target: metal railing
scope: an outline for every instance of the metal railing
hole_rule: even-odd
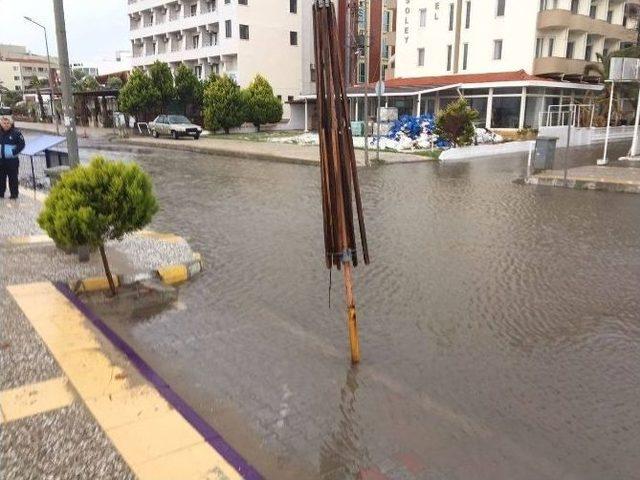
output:
[[[546,111],[540,112],[539,125],[548,127],[555,126],[566,126],[570,125],[573,127],[593,127],[593,123],[595,112],[595,106],[591,104],[565,104],[563,105],[549,105]]]

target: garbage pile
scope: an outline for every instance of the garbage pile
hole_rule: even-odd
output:
[[[388,137],[398,143],[399,149],[403,150],[410,149],[422,149],[447,148],[450,146],[448,142],[439,138],[435,132],[436,127],[434,114],[426,114],[415,117],[410,115],[403,115],[394,123],[389,132]]]

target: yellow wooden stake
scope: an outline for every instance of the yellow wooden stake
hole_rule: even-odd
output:
[[[350,261],[343,262],[343,274],[344,278],[348,318],[348,326],[351,354],[351,360],[354,365],[360,362],[360,351],[358,333],[355,299],[353,292],[352,277],[352,265]]]

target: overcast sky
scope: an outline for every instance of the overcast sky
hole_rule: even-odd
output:
[[[127,4],[127,0],[64,0],[64,4],[69,54],[72,63],[81,62],[88,66],[103,60],[115,60],[115,50],[129,50]],[[45,54],[44,35],[42,29],[24,20],[23,16],[29,16],[47,28],[50,52],[53,56],[57,53],[52,0],[0,0],[0,15],[2,19],[0,27],[0,43],[24,45],[34,53]]]

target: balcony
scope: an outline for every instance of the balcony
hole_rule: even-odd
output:
[[[558,75],[562,74],[571,75],[580,75],[583,73],[585,66],[593,62],[577,59],[572,59],[561,57],[543,57],[534,59],[533,70],[533,75]]]
[[[615,25],[599,19],[594,19],[586,15],[575,14],[568,10],[556,9],[539,11],[537,22],[537,26],[538,30],[558,29],[566,29],[585,32],[589,34],[597,35],[626,42],[631,42],[635,40],[636,36],[636,32],[621,25]]]

